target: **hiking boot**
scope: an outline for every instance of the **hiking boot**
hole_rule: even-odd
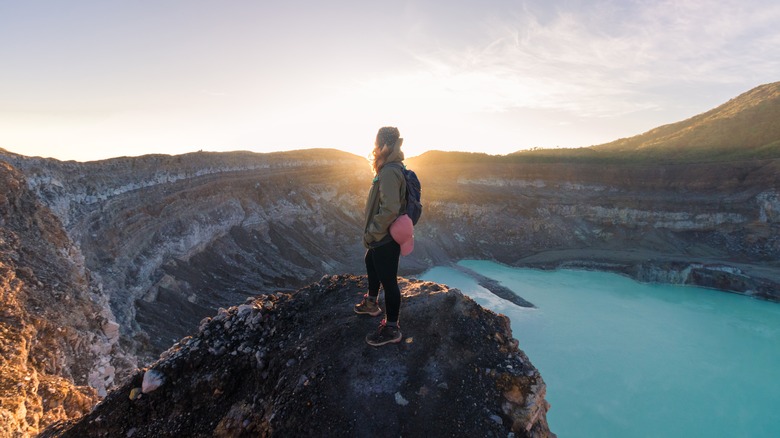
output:
[[[354,306],[354,311],[358,314],[366,314],[372,316],[377,316],[382,313],[382,309],[379,307],[377,302],[378,298],[371,297],[367,294],[365,294],[362,301]]]
[[[399,343],[402,339],[402,334],[398,325],[392,326],[386,325],[386,321],[384,319],[380,324],[377,331],[370,334],[366,337],[366,342],[370,345],[376,347],[391,343]]]

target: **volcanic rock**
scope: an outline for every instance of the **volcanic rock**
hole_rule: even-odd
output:
[[[180,340],[146,370],[139,370],[126,384],[114,391],[88,415],[76,422],[62,422],[45,431],[40,437],[88,437],[111,436],[155,437],[330,436],[508,436],[551,437],[546,421],[545,382],[512,337],[508,318],[485,309],[457,290],[429,282],[402,280],[402,343],[373,348],[363,338],[378,326],[379,319],[353,313],[352,305],[360,300],[367,286],[365,277],[345,275],[326,277],[293,293],[281,292],[248,299],[244,304],[221,310],[202,324],[198,333]],[[130,394],[150,372],[166,377],[159,388],[131,399]]]

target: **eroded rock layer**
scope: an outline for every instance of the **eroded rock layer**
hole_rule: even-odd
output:
[[[358,237],[365,193],[371,179],[365,159],[337,151],[321,150],[272,154],[235,153],[221,154],[199,153],[180,156],[152,156],[116,159],[92,163],[63,162],[9,155],[5,158],[26,173],[30,189],[60,217],[73,240],[77,243],[95,282],[104,287],[129,349],[146,361],[155,357],[218,308],[242,300],[249,294],[275,288],[296,288],[326,273],[352,271],[362,261],[362,247]]]
[[[554,163],[531,163],[517,157],[494,157],[472,154],[430,153],[409,161],[424,183],[425,221],[416,231],[416,256],[432,264],[463,258],[494,259],[508,264],[548,268],[573,267],[616,270],[631,275],[640,280],[697,284],[780,301],[780,160],[757,160],[728,163],[647,164],[635,163],[597,164],[564,162]]]

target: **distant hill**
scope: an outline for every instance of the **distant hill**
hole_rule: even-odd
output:
[[[683,121],[661,126],[640,135],[586,148],[566,149],[546,149],[517,152],[509,156],[521,161],[541,161],[548,162],[559,161],[614,162],[618,161],[639,162],[651,161],[672,162],[731,161],[751,159],[780,158],[780,81],[757,87],[737,97],[714,109]]]

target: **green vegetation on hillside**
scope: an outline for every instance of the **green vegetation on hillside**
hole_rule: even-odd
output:
[[[490,163],[538,163],[629,164],[639,165],[664,163],[722,162],[780,158],[780,81],[757,87],[712,110],[683,121],[659,127],[640,135],[590,147],[523,150],[504,156],[475,153],[431,151],[408,161],[423,164]]]
[[[649,160],[671,162],[712,161],[733,161],[757,159],[780,158],[780,81],[758,87],[739,96],[712,110],[683,121],[659,127],[640,135],[625,139],[621,139],[602,145],[591,147],[594,151],[606,158],[634,161],[645,161]]]

